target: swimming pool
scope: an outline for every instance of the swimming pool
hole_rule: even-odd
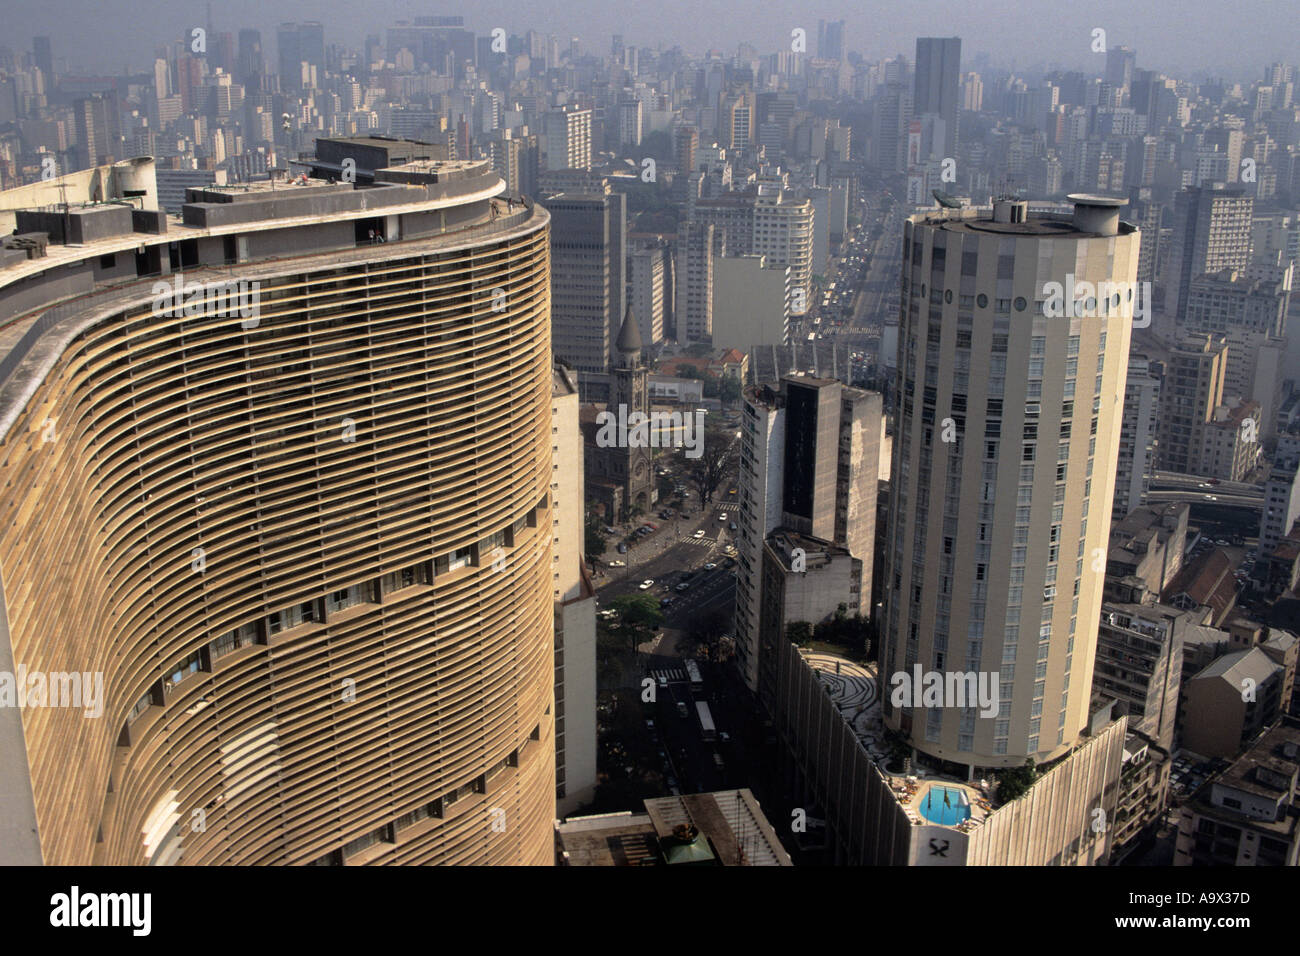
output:
[[[971,815],[969,801],[964,791],[958,788],[938,785],[931,785],[921,801],[918,810],[925,819],[931,822],[946,825],[954,825],[969,819]]]

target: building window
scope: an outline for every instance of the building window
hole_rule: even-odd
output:
[[[327,608],[329,613],[336,613],[352,606],[366,602],[363,585],[355,584],[342,589],[331,592],[327,599]]]
[[[350,841],[342,849],[342,854],[345,858],[350,857],[380,843],[394,843],[393,825],[386,824],[374,830]]]
[[[244,647],[253,645],[261,642],[260,625],[256,622],[251,622],[243,625],[217,639],[211,643],[210,648],[211,659],[215,660]]]
[[[323,623],[323,610],[322,601],[314,600],[294,605],[288,608],[274,612],[267,618],[269,634],[275,634],[306,623]]]
[[[173,665],[165,678],[165,684],[169,687],[174,686],[179,683],[185,678],[203,669],[202,651],[194,651]]]
[[[146,711],[149,706],[160,706],[163,702],[157,685],[156,684],[148,690],[132,708],[127,717],[128,725]]]

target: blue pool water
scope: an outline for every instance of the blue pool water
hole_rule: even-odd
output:
[[[932,785],[924,796],[918,809],[922,816],[930,822],[946,825],[954,825],[970,818],[971,813],[968,799],[963,791],[957,788]],[[945,804],[945,794],[949,800]]]

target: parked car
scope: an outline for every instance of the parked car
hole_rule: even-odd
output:
[[[705,532],[702,528],[694,533],[693,537],[697,539],[705,537]]]
[[[660,604],[660,608],[666,608],[673,604],[675,598],[669,597],[665,597],[661,599]]]
[[[716,564],[712,562],[709,562],[703,565],[704,570],[709,571],[713,570],[717,568]]]
[[[641,590],[647,590],[651,588],[655,583],[653,579],[646,579],[640,583],[639,588]]]
[[[627,554],[627,544],[624,542],[620,542],[617,547],[618,553],[623,554]]]
[[[621,560],[615,559],[608,562],[608,566],[612,568],[617,568],[626,567],[626,562]]]
[[[675,590],[679,592],[684,592],[688,590],[691,585],[687,582],[683,581],[675,586]]]
[[[735,521],[731,521],[728,526],[730,531],[737,531],[737,525]]]

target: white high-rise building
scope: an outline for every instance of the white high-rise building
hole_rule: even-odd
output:
[[[969,773],[1050,761],[1072,749],[1088,730],[1094,654],[1104,578],[1095,557],[1106,554],[1119,448],[1139,245],[1139,230],[1119,219],[1120,200],[1074,195],[1074,215],[1028,214],[1027,202],[1004,200],[987,209],[944,210],[913,216],[906,224],[895,443],[885,560],[881,679],[891,689],[898,673],[932,672],[993,682],[997,692],[992,715],[942,694],[938,704],[917,694],[900,706],[889,688],[882,692],[885,724],[902,733],[929,763],[940,761]]]
[[[668,281],[670,276],[667,244],[660,240],[638,242],[629,252],[628,283],[628,304],[637,318],[643,344],[649,346],[663,341],[666,310],[669,303]]]
[[[1145,502],[1155,461],[1157,418],[1160,405],[1160,377],[1152,371],[1148,356],[1135,354],[1129,357],[1116,479],[1113,515],[1117,521]]]
[[[763,386],[746,391],[741,432],[736,609],[736,646],[741,673],[750,688],[769,687],[774,649],[759,646],[764,608],[762,575],[764,546],[768,536],[781,529],[847,550],[850,557],[860,563],[858,576],[838,599],[868,617],[872,612],[871,588],[875,539],[879,452],[882,427],[882,400],[880,394],[849,387],[837,381],[792,375],[782,379],[779,391]]]
[[[545,114],[546,170],[570,169],[590,169],[592,160],[592,110],[568,107]]]
[[[776,187],[760,186],[753,207],[753,233],[751,253],[765,257],[769,267],[790,266],[791,314],[803,315],[811,305],[811,285],[814,239],[814,213],[812,200],[795,198],[792,194]]]

